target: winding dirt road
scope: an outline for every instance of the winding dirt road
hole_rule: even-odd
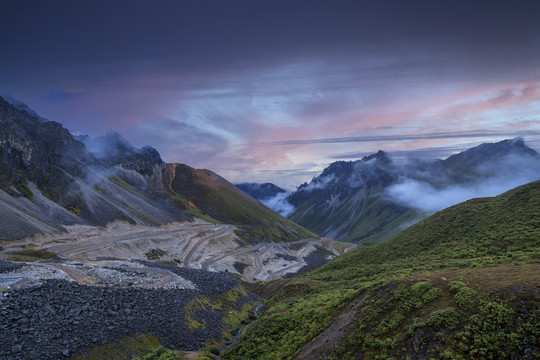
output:
[[[201,268],[205,270],[238,272],[234,265],[241,263],[248,265],[247,271],[240,274],[244,280],[249,281],[276,279],[289,272],[294,272],[306,265],[304,259],[307,254],[315,250],[314,245],[322,245],[334,255],[339,255],[338,242],[330,238],[310,238],[287,243],[264,243],[240,245],[234,231],[234,225],[212,224],[202,222],[186,223],[174,223],[161,227],[147,227],[118,222],[103,227],[75,226],[68,228],[68,233],[49,234],[37,239],[32,239],[32,246],[54,252],[65,261],[74,260],[84,262],[110,258],[132,260],[132,259],[147,260],[149,256],[154,255],[153,251],[158,249],[156,261],[174,261],[187,268]],[[88,276],[85,280],[81,274],[73,273],[75,267],[69,266],[67,261],[64,266],[71,274],[65,271],[60,264],[54,266],[81,284],[88,281]],[[171,275],[162,270],[149,270],[163,278],[163,285],[170,281]],[[282,261],[280,255],[293,256],[287,261]],[[351,245],[346,251],[355,247]]]
[[[41,265],[53,267],[63,272],[78,283],[82,285],[95,285],[95,283],[81,274],[77,272],[67,268],[64,266],[60,264],[52,263],[46,263],[44,264],[39,264]]]
[[[231,232],[233,227],[232,225],[228,225],[227,227],[217,232],[212,232],[211,234],[207,235],[196,241],[196,242],[189,251],[188,253],[184,259],[183,263],[184,267],[189,267],[189,266],[191,259],[202,243],[214,239],[216,239],[226,234]]]
[[[269,276],[268,276],[266,280],[269,281],[274,280],[279,277],[280,277],[280,274],[288,271],[296,267],[299,269],[306,265],[305,261],[303,259],[302,254],[309,246],[314,244],[317,243],[322,244],[322,239],[320,240],[314,241],[310,241],[306,244],[297,252],[296,257],[297,259],[295,264],[283,268],[275,272]]]
[[[195,227],[184,228],[178,229],[152,229],[120,234],[106,234],[92,237],[83,241],[76,242],[69,244],[52,245],[46,249],[53,252],[62,257],[65,256],[72,257],[75,255],[85,253],[89,253],[95,250],[118,243],[133,243],[141,240],[152,239],[184,233],[195,232],[202,233],[200,232],[211,231],[216,227],[213,225],[202,225]],[[66,238],[65,240],[74,240],[72,239]]]
[[[251,274],[247,276],[247,280],[250,282],[254,281],[255,277],[261,273],[263,269],[263,265],[260,259],[261,256],[273,247],[273,244],[263,244],[254,257],[255,269]]]

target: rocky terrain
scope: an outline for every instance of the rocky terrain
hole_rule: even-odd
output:
[[[0,259],[20,261],[20,264],[0,260],[0,359],[57,359],[84,356],[107,359],[112,351],[132,351],[124,344],[136,338],[147,353],[159,345],[172,349],[195,350],[211,344],[224,345],[252,315],[261,298],[243,288],[232,275],[250,282],[277,279],[293,274],[309,265],[324,263],[344,251],[346,246],[321,238],[266,207],[212,171],[195,169],[183,164],[165,164],[156,150],[150,147],[136,148],[115,132],[92,140],[86,136],[74,136],[60,124],[40,117],[26,107],[14,106],[0,97]],[[145,353],[135,351],[124,355],[128,358]],[[87,355],[104,350],[100,355]]]
[[[224,327],[224,312],[241,308],[243,304],[259,301],[258,297],[241,289],[235,280],[224,274],[214,273],[146,262],[129,264],[109,263],[106,268],[94,269],[94,285],[83,285],[71,278],[62,278],[51,273],[32,286],[16,286],[11,289],[4,288],[0,293],[0,330],[0,359],[58,359],[67,358],[75,354],[87,352],[97,346],[114,343],[125,337],[140,334],[151,334],[159,339],[160,343],[172,349],[193,350],[201,348],[208,339],[222,339]],[[49,266],[44,264],[22,265],[0,261],[0,272],[4,275],[18,276],[24,270],[29,271],[34,267]],[[223,300],[212,308],[197,307],[190,311],[189,304],[204,296],[217,300],[225,294],[229,295],[230,301]],[[105,276],[107,285],[96,281],[105,270],[117,273],[121,276]],[[176,279],[171,279],[164,284],[160,284],[160,275],[171,273]],[[149,269],[159,270],[152,281],[144,272]],[[165,286],[173,281],[182,286]],[[92,272],[86,268],[85,276]],[[193,322],[203,325],[193,327]]]
[[[3,241],[0,257],[25,259],[25,254],[36,254],[48,259],[34,262],[15,262],[0,260],[0,330],[3,335],[0,340],[0,359],[59,359],[87,353],[101,346],[115,344],[126,338],[148,335],[156,337],[159,343],[171,349],[192,350],[200,349],[210,341],[222,343],[236,331],[234,323],[239,322],[251,312],[260,298],[242,288],[229,274],[236,274],[246,281],[272,280],[290,276],[301,270],[320,265],[351,247],[328,239],[309,239],[286,243],[243,243],[230,225],[212,224],[199,221],[172,223],[156,227],[117,222],[101,227],[82,225],[66,226],[66,231],[46,233],[16,241]],[[151,263],[148,258],[161,261]]]
[[[81,225],[65,226],[66,232],[54,232],[42,234],[16,241],[0,241],[5,250],[0,252],[0,258],[16,254],[12,249],[43,249],[56,254],[63,259],[101,266],[107,266],[101,259],[146,260],[150,259],[175,264],[182,267],[226,272],[239,275],[245,281],[271,280],[294,274],[309,264],[322,264],[344,251],[349,245],[341,244],[339,251],[334,246],[338,243],[322,238],[314,238],[285,243],[271,243],[261,242],[254,244],[243,242],[236,234],[237,229],[231,225],[211,224],[198,220],[193,222],[176,222],[156,227],[130,224],[125,222],[114,222],[105,227]]]

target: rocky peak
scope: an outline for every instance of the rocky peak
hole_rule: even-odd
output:
[[[9,96],[4,96],[3,99],[0,95],[0,98],[11,105],[15,108],[22,111],[26,112],[29,115],[36,118],[37,119],[42,122],[46,122],[50,120],[47,119],[42,117],[38,114],[25,103],[17,99],[15,99]]]
[[[369,161],[374,160],[378,163],[382,165],[388,165],[392,163],[392,161],[384,151],[380,150],[376,153],[368,156],[364,156],[360,161],[366,162]]]
[[[468,182],[476,180],[480,176],[486,175],[490,176],[497,175],[492,172],[503,171],[505,163],[508,165],[515,159],[528,159],[540,161],[540,156],[537,152],[526,145],[523,138],[517,137],[518,138],[504,140],[496,143],[485,143],[449,157],[439,162],[439,164],[448,177],[457,182]]]
[[[81,138],[84,142],[88,150],[99,160],[109,166],[115,166],[119,165],[127,169],[136,171],[145,175],[150,175],[153,171],[153,166],[164,163],[157,150],[152,147],[148,146],[141,148],[137,148],[130,143],[126,139],[116,132],[110,131],[105,135],[92,139],[87,136]]]
[[[12,186],[20,193],[31,198],[31,193],[28,188],[27,181],[32,181],[51,198],[57,200],[60,193],[59,189],[67,187],[71,181],[69,176],[80,176],[84,172],[81,166],[88,158],[83,144],[75,139],[61,124],[53,121],[43,122],[36,116],[26,111],[21,110],[11,104],[4,99],[0,97],[0,186],[9,191]]]

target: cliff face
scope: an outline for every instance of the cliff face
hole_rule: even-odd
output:
[[[84,170],[81,164],[93,161],[85,151],[84,144],[74,139],[67,129],[63,128],[61,124],[51,121],[43,122],[37,117],[25,111],[21,111],[0,97],[0,186],[9,193],[15,195],[23,195],[31,200],[32,194],[28,187],[28,181],[33,182],[49,198],[68,207],[74,200],[66,192],[73,184],[73,177],[80,177],[84,175]]]
[[[38,232],[62,229],[61,225],[80,223],[100,225],[119,219],[134,223],[153,225],[185,219],[185,213],[163,202],[153,200],[145,192],[145,184],[156,168],[163,163],[157,151],[149,146],[138,150],[117,134],[109,134],[96,142],[103,152],[97,153],[75,137],[59,123],[41,118],[33,112],[18,108],[0,97],[0,191],[0,207],[4,216],[0,223],[0,239],[18,238]],[[135,180],[131,184],[119,178],[118,173]]]

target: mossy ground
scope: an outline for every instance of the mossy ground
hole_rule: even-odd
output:
[[[223,315],[222,326],[222,339],[214,339],[208,343],[208,346],[214,345],[221,348],[225,343],[226,339],[233,337],[242,326],[254,320],[253,310],[260,303],[248,302],[240,306],[237,305],[238,300],[248,295],[246,291],[242,286],[238,286],[218,296],[202,296],[193,300],[185,306],[186,318],[186,322],[190,328],[204,328],[208,325],[203,321],[198,320],[196,314],[200,311],[221,311]]]
[[[126,337],[114,344],[109,344],[96,347],[86,354],[78,355],[71,358],[73,360],[100,360],[104,359],[111,360],[215,360],[215,355],[208,351],[187,352],[167,349],[160,345],[159,340],[154,336],[147,334],[138,334],[138,335]]]
[[[4,259],[12,261],[26,262],[30,262],[43,260],[54,259],[58,257],[55,253],[40,249],[23,249],[23,250],[11,252],[3,255]]]
[[[72,360],[96,360],[100,359],[117,360],[129,360],[139,356],[144,356],[152,352],[156,349],[161,346],[158,338],[150,334],[137,334],[137,335],[125,337],[116,343],[112,344],[107,344],[100,346],[96,346],[85,354],[77,355],[72,358]]]

